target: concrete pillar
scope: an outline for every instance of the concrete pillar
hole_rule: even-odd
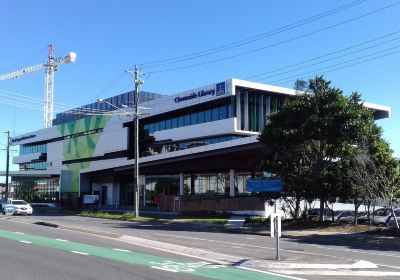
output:
[[[235,179],[234,174],[234,169],[230,169],[230,197],[234,197],[235,195],[235,186],[234,182],[235,184],[234,177]]]
[[[249,131],[250,130],[249,123],[249,115],[248,106],[249,102],[248,93],[249,92],[244,93],[244,116],[242,116],[244,119],[244,129],[245,131]]]
[[[180,186],[179,191],[180,189],[179,194],[180,196],[184,196],[184,175],[182,171],[180,174]]]
[[[190,189],[191,195],[195,195],[195,175],[193,174],[191,174],[191,187]]]
[[[270,96],[268,96],[263,98],[266,98],[266,112],[264,112],[266,123],[264,124],[269,124],[269,119],[271,99]]]
[[[239,90],[236,90],[236,112],[237,124],[236,129],[241,130],[242,130],[241,125],[241,120],[242,116],[241,115],[241,111],[240,96],[241,94]]]

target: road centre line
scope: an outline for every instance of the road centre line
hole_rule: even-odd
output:
[[[20,232],[14,232],[14,233],[22,235],[24,235],[24,233]]]
[[[29,244],[33,243],[28,241],[23,240],[19,240],[19,242]]]
[[[55,239],[55,240],[63,242],[68,242],[68,240],[62,239]]]

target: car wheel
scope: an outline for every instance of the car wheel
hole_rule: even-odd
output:
[[[379,227],[387,227],[387,225],[383,223],[379,223],[378,226]]]

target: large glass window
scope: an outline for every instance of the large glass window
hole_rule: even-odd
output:
[[[195,113],[192,113],[190,117],[191,121],[190,120],[191,125],[199,124],[198,123],[198,116],[197,112],[193,112]]]

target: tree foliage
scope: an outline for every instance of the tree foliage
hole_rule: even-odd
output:
[[[330,86],[330,82],[325,80],[322,76],[311,79],[307,82],[301,81],[295,82],[299,94],[285,101],[282,110],[270,114],[268,123],[259,138],[265,146],[266,153],[264,164],[266,169],[278,175],[284,180],[286,196],[309,200],[320,199],[322,209],[326,201],[335,201],[337,197],[348,198],[349,194],[344,177],[354,155],[355,147],[370,141],[375,138],[369,136],[377,132],[377,128],[374,122],[372,113],[363,106],[360,94],[354,92],[347,98],[340,89]]]

